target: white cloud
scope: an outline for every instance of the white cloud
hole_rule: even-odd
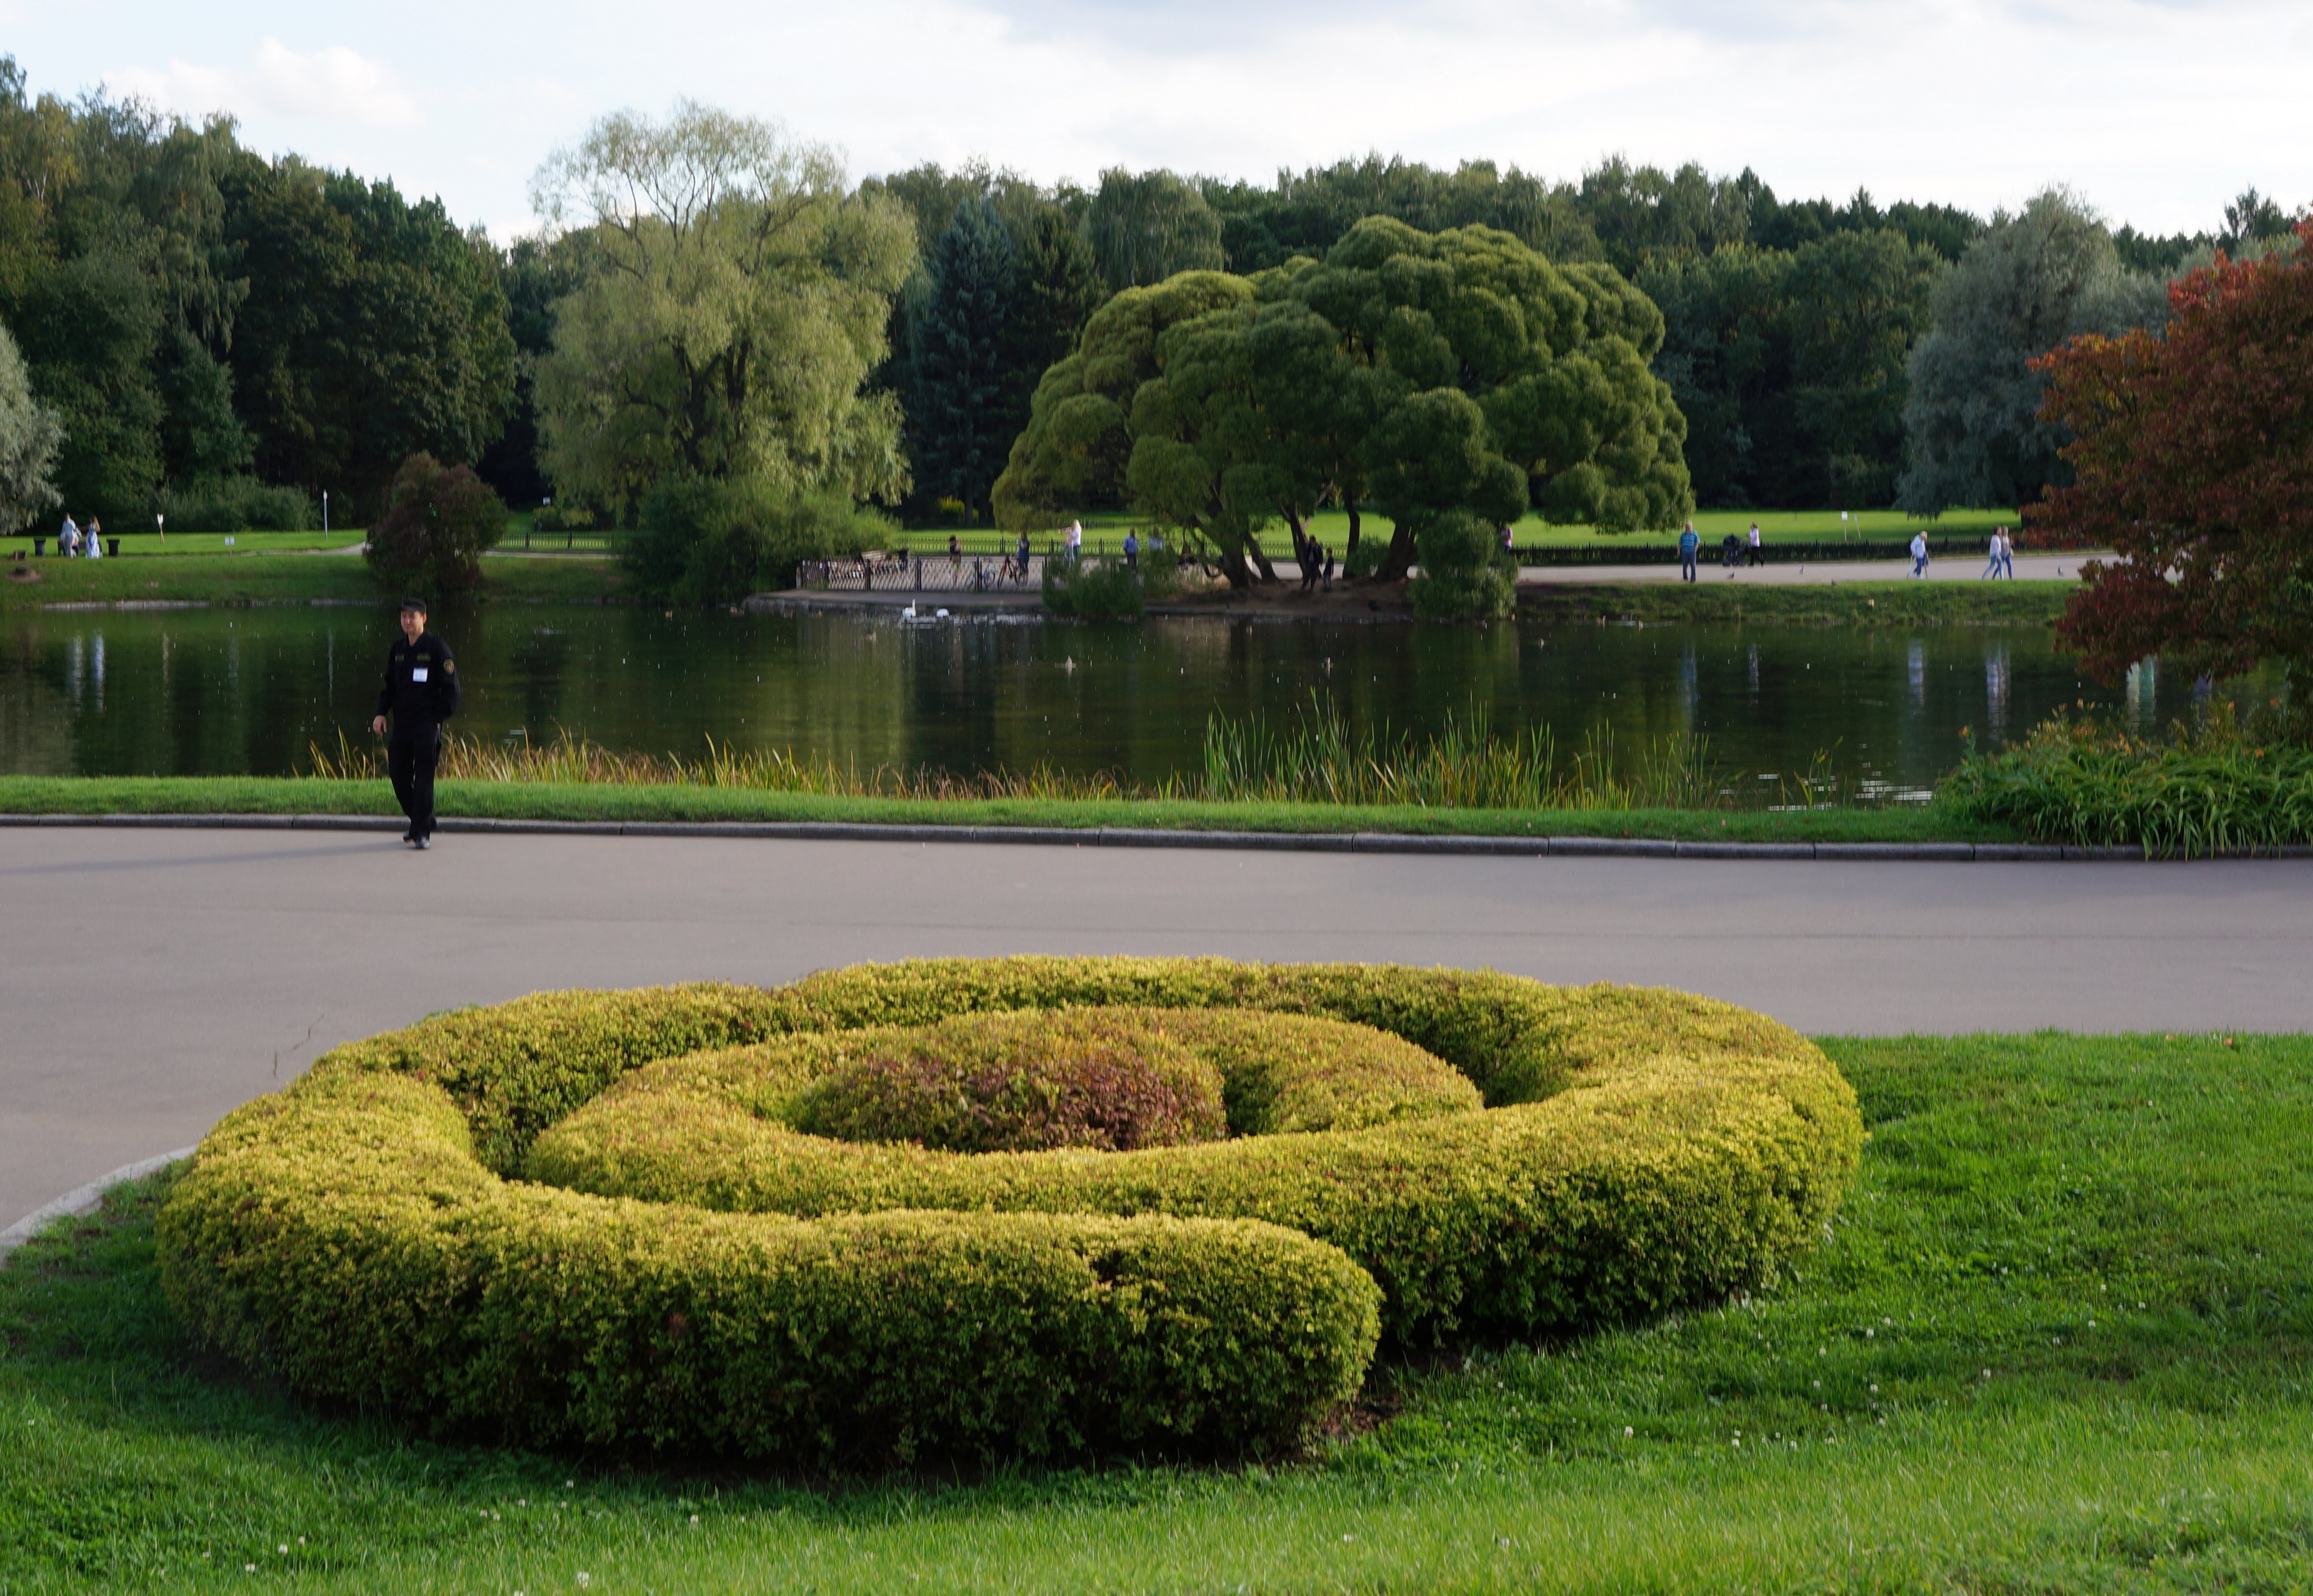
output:
[[[505,232],[531,226],[523,180],[543,155],[621,105],[659,114],[686,94],[847,147],[856,175],[979,154],[1047,180],[1153,164],[1262,181],[1276,171],[1377,152],[1438,164],[1479,157],[1569,180],[1612,152],[1667,167],[1691,159],[1719,173],[1753,168],[1787,198],[1855,192],[1990,209],[2063,180],[2118,220],[2159,231],[2212,225],[2225,200],[2248,181],[2293,205],[2313,199],[2313,144],[2303,137],[2304,74],[2313,34],[2305,0],[655,0],[646,21],[619,0],[403,1],[390,11],[332,0],[0,0],[23,19],[0,32],[40,87],[73,91],[133,50],[145,65],[105,81],[189,115],[230,109],[257,148],[302,152],[444,199],[454,215]],[[319,35],[331,46],[303,52],[282,43]]]
[[[342,122],[374,128],[411,128],[424,122],[417,100],[399,81],[390,64],[339,45],[301,54],[269,35],[260,41],[248,67],[224,69],[173,58],[164,71],[134,66],[107,74],[104,83],[111,92],[148,100],[164,108],[193,118],[224,110],[243,118],[259,111],[294,121]]]

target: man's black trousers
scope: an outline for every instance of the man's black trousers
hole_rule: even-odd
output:
[[[432,722],[403,723],[397,718],[389,745],[389,771],[397,801],[409,820],[411,836],[429,837],[435,829],[434,785],[441,737],[439,724]]]

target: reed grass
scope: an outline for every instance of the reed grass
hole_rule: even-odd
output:
[[[441,780],[585,785],[697,787],[841,797],[946,801],[1004,800],[1243,802],[1514,811],[1818,809],[1852,805],[1857,801],[1821,751],[1806,772],[1779,777],[1772,786],[1719,767],[1705,738],[1679,732],[1630,746],[1602,727],[1565,750],[1546,726],[1498,737],[1482,712],[1447,716],[1440,731],[1426,736],[1350,725],[1336,705],[1315,696],[1281,724],[1257,716],[1209,716],[1200,767],[1145,783],[1109,770],[1069,771],[1048,764],[960,773],[931,766],[871,765],[787,749],[741,750],[709,739],[703,758],[612,750],[564,730],[545,743],[500,743],[450,733],[436,770]],[[328,781],[377,781],[386,775],[383,746],[352,741],[341,731],[334,748],[309,745],[311,776]]]
[[[1971,752],[1939,786],[1938,802],[1969,820],[2009,824],[2036,840],[2086,846],[2140,846],[2149,856],[2192,856],[2253,851],[2313,843],[2313,749],[2244,732],[2229,705],[2220,704],[2196,723],[2175,723],[2163,737],[2139,737],[2091,719],[2058,715],[2041,724],[2021,744],[1998,753]]]

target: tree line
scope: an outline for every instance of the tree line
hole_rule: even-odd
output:
[[[418,452],[473,461],[500,436],[513,396],[515,363],[497,252],[482,235],[459,229],[436,200],[408,200],[391,185],[246,150],[223,118],[196,127],[128,101],[30,96],[15,60],[0,59],[0,320],[27,390],[16,408],[45,430],[43,481],[0,490],[27,517],[31,499],[124,523],[180,505],[180,526],[217,518],[303,519],[325,488],[349,512],[369,509],[403,458]],[[22,438],[0,441],[0,454],[22,454]]]
[[[840,537],[874,504],[920,522],[998,517],[1007,470],[1089,411],[1037,417],[1039,387],[1071,360],[1097,365],[1102,309],[1194,272],[1232,279],[1230,307],[1277,359],[1317,357],[1317,340],[1271,338],[1294,302],[1325,321],[1342,359],[1371,366],[1370,336],[1308,297],[1359,237],[1464,241],[1399,250],[1451,277],[1470,258],[1500,256],[1570,292],[1647,310],[1621,331],[1643,368],[1608,383],[1653,457],[1579,494],[1561,467],[1536,475],[1533,503],[1624,526],[1656,524],[1683,504],[1796,507],[2017,503],[2068,480],[2062,430],[2037,419],[2044,379],[2027,362],[2072,336],[2160,325],[2167,280],[2214,254],[2253,255],[2287,234],[2287,214],[2251,189],[2207,233],[2155,238],[2107,224],[2062,189],[1987,219],[1941,205],[1781,198],[1758,177],[1605,162],[1571,183],[1475,162],[1447,170],[1375,156],[1251,183],[1116,169],[1089,186],[1041,184],[982,163],[923,166],[854,183],[832,152],[762,124],[688,105],[668,118],[607,118],[538,174],[541,234],[502,248],[391,185],[249,151],[223,118],[196,127],[103,96],[32,98],[13,59],[0,58],[0,509],[14,525],[56,503],[118,518],[306,516],[325,489],[346,515],[374,516],[410,455],[472,466],[511,503],[555,502],[548,514],[663,529],[669,571],[689,570],[711,545],[734,572],[782,542],[767,522]],[[1130,475],[1138,432],[1081,483],[1085,504],[1149,504]],[[1439,334],[1465,368],[1405,391],[1456,389],[1490,417],[1506,402],[1449,332]],[[1334,469],[1319,496],[1375,504],[1372,472]],[[1110,403],[1141,380],[1117,368],[1093,382]],[[1119,358],[1156,362],[1155,323]]]

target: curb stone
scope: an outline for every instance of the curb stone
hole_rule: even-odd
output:
[[[2229,851],[2188,861],[2149,857],[2137,846],[1953,842],[1890,843],[1689,841],[1624,837],[1270,832],[1105,827],[1070,828],[818,821],[599,821],[443,817],[437,829],[447,834],[704,837],[777,840],[858,841],[1226,849],[1269,851],[1526,857],[1674,857],[1696,859],[2040,863],[2071,862],[2190,863],[2218,859],[2313,859],[2313,844]],[[117,829],[291,829],[392,833],[406,823],[396,817],[324,814],[110,813],[95,814],[0,813],[0,828],[89,827]]]
[[[62,1217],[84,1215],[95,1210],[106,1191],[117,1185],[139,1179],[168,1165],[191,1157],[198,1149],[189,1146],[127,1164],[77,1188],[40,1207],[0,1231],[0,1262],[52,1222]]]

